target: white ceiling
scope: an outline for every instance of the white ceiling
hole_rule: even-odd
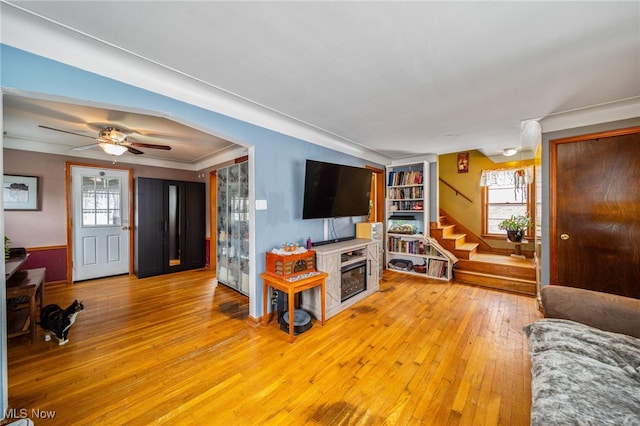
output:
[[[141,147],[134,147],[143,153],[144,158],[136,158],[135,162],[176,167],[174,163],[192,165],[236,147],[233,143],[166,118],[144,114],[125,111],[118,111],[106,108],[5,94],[3,106],[4,131],[7,141],[6,146],[60,154],[105,159],[105,155],[98,146],[85,150],[73,151],[75,149],[98,143],[99,132],[109,127],[114,127],[127,134],[127,142],[170,146],[171,150],[164,150]],[[131,156],[139,157],[128,152],[117,160],[124,162],[131,161]],[[44,126],[60,130],[56,131],[39,127]],[[164,160],[169,163],[161,164]]]
[[[640,98],[640,1],[579,2],[335,2],[107,1],[3,1],[3,9],[17,7],[47,18],[62,30],[75,29],[89,43],[99,43],[162,66],[214,89],[223,91],[251,108],[264,111],[317,133],[341,142],[371,150],[391,160],[426,153],[439,154],[478,149],[492,156],[507,147],[521,147],[521,125],[527,119],[543,120],[586,109]],[[109,122],[113,114],[128,128],[180,135],[162,126],[168,122],[127,122],[122,113],[103,111],[91,118],[78,111],[65,111],[69,120],[52,117],[60,127],[68,125],[76,132],[91,122]],[[183,148],[186,162],[204,154],[197,147]],[[5,44],[21,37],[2,34]],[[5,120],[5,130],[20,132]],[[55,135],[40,133],[42,139]],[[313,134],[305,139],[315,142]],[[189,134],[187,139],[202,136]]]

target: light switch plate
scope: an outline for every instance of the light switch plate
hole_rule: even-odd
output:
[[[255,203],[256,210],[267,210],[267,200],[256,200]]]

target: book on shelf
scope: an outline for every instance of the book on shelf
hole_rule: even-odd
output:
[[[437,278],[443,277],[446,271],[446,261],[437,259],[429,259],[428,271],[428,275],[434,277],[439,277]]]
[[[388,238],[388,247],[389,251],[401,253],[424,255],[429,247],[423,241],[417,240],[405,240],[400,237],[392,236]]]
[[[388,179],[388,186],[418,185],[423,183],[423,176],[422,171],[390,171]]]
[[[419,186],[415,186],[411,187],[389,187],[388,198],[392,199],[401,200],[407,199],[408,200],[419,200],[423,199],[423,187]]]

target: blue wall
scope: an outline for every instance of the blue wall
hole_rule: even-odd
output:
[[[317,241],[324,238],[324,224],[322,220],[301,220],[304,179],[304,166],[306,158],[357,166],[364,166],[366,161],[291,137],[192,105],[48,59],[5,45],[1,45],[1,87],[33,93],[108,104],[129,109],[133,108],[166,113],[228,137],[255,147],[255,198],[268,200],[268,209],[255,212],[256,275],[265,269],[264,253],[286,241],[303,242],[308,236]],[[337,224],[343,227],[338,236],[355,235],[350,219],[341,219]],[[262,296],[261,280],[256,276],[256,287],[252,293],[260,301]],[[253,302],[256,309],[261,310],[261,304]],[[254,312],[259,317],[263,312]]]

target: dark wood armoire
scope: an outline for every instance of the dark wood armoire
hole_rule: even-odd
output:
[[[140,278],[184,270],[204,267],[206,263],[205,230],[205,187],[204,183],[146,178],[136,178],[135,229],[135,273]]]

